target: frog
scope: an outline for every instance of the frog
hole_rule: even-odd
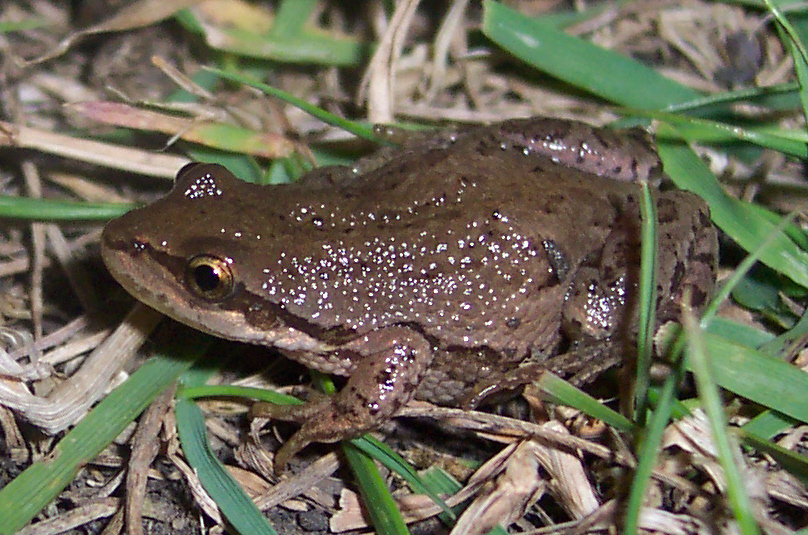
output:
[[[417,136],[394,149],[386,148],[351,165],[318,167],[289,184],[259,185],[240,180],[219,164],[191,163],[181,169],[169,194],[107,223],[101,238],[102,259],[115,279],[137,299],[178,321],[218,337],[270,347],[313,370],[346,378],[343,388],[333,395],[313,393],[302,406],[257,405],[253,414],[300,424],[275,455],[275,469],[283,470],[291,458],[312,442],[337,442],[380,428],[413,398],[451,407],[476,408],[496,394],[512,395],[547,371],[562,374],[580,385],[623,360],[637,334],[641,182],[650,183],[658,214],[656,324],[678,321],[685,304],[698,313],[712,294],[717,271],[717,234],[706,203],[692,192],[657,188],[665,173],[649,135],[639,128],[621,132],[570,120],[530,117],[428,136]]]

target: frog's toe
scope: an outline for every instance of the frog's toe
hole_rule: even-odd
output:
[[[285,472],[292,457],[308,445],[312,441],[308,440],[300,432],[296,433],[280,447],[275,454],[273,464],[274,472],[279,475]]]
[[[496,403],[512,398],[518,394],[524,386],[538,380],[547,369],[543,364],[534,363],[521,366],[510,371],[493,375],[474,387],[462,401],[462,407],[466,409],[475,409],[483,404]]]
[[[308,421],[281,446],[275,455],[274,466],[276,473],[281,473],[293,456],[312,442],[331,443],[355,437],[368,430],[363,428],[359,429],[354,426],[349,426],[340,421],[340,416],[326,411],[317,419]]]
[[[310,393],[308,401],[304,403],[292,405],[287,405],[265,402],[259,402],[253,405],[251,411],[252,418],[265,418],[300,423],[306,422],[314,418],[324,410],[328,410],[328,406],[332,404],[331,396],[317,392]]]
[[[269,403],[258,403],[253,406],[252,413],[253,417],[258,417],[298,423],[302,424],[299,430],[292,435],[276,453],[274,463],[276,473],[283,472],[291,458],[310,443],[315,442],[331,443],[355,437],[372,428],[376,421],[369,424],[353,421],[345,410],[334,405],[334,396],[316,396],[316,401],[311,400],[301,405],[281,405]]]

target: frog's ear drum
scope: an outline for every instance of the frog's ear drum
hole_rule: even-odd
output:
[[[235,287],[235,278],[230,265],[226,260],[210,255],[204,254],[195,256],[189,259],[186,265],[185,276],[186,285],[193,294],[208,301],[215,302],[221,301],[232,295]]]

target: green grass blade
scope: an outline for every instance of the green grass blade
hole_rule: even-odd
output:
[[[618,110],[635,116],[643,116],[660,120],[676,128],[676,135],[689,141],[727,143],[737,141],[744,141],[800,158],[808,157],[808,150],[805,145],[808,141],[808,133],[802,130],[789,130],[767,126],[740,126],[717,121],[663,112],[647,111],[631,109]],[[664,135],[664,130],[658,132],[658,139]]]
[[[105,221],[124,214],[136,206],[132,204],[120,203],[95,203],[72,201],[65,201],[45,199],[37,199],[25,197],[0,196],[0,218],[15,218],[41,221],[96,220]]]
[[[738,344],[733,341],[711,334],[704,334],[716,383],[730,391],[766,407],[771,408],[803,422],[808,422],[808,375],[797,367],[768,356],[752,348]]]
[[[803,484],[808,485],[808,457],[782,447],[777,444],[771,442],[749,430],[745,427],[738,430],[738,435],[743,439],[746,444],[751,446],[763,453],[772,456],[779,465],[790,473],[802,480]]]
[[[385,483],[371,457],[352,443],[355,441],[341,441],[341,446],[354,476],[356,478],[360,494],[371,518],[372,523],[377,532],[386,535],[398,535],[409,534],[406,525]],[[321,373],[311,370],[311,374],[313,381],[317,388],[329,395],[335,395],[336,388],[331,378]]]
[[[640,323],[638,332],[637,353],[635,405],[636,409],[635,419],[641,427],[646,417],[648,402],[647,398],[650,380],[650,371],[653,353],[653,338],[655,330],[656,304],[657,240],[657,215],[655,203],[647,182],[643,181],[641,185],[642,196],[641,201],[642,224],[641,231],[641,271],[639,289],[639,319]]]
[[[673,410],[675,400],[676,386],[683,376],[677,368],[665,380],[658,399],[658,404],[645,428],[641,431],[644,433],[638,443],[638,450],[637,465],[634,471],[624,516],[623,533],[630,534],[639,533],[639,520],[649,482],[657,459],[658,447]]]
[[[572,85],[612,102],[643,109],[662,109],[669,105],[692,100],[701,96],[698,92],[668,79],[641,63],[568,34],[542,22],[524,16],[498,2],[487,0],[484,4],[483,33],[498,45],[532,66]]]
[[[635,432],[635,426],[629,419],[617,412],[607,407],[594,398],[555,375],[546,371],[537,382],[537,386],[544,392],[551,396],[556,402],[576,408],[590,416],[601,420],[622,432]]]
[[[72,481],[79,469],[89,462],[121,433],[151,402],[162,391],[176,381],[180,374],[190,367],[207,343],[201,333],[183,330],[189,335],[182,337],[175,337],[173,341],[131,375],[129,379],[109,394],[59,442],[47,458],[33,464],[0,491],[0,534],[4,535],[13,533],[25,525]]]
[[[759,441],[764,441],[770,439],[792,427],[797,423],[794,419],[775,411],[765,410],[753,418],[745,424],[741,428],[745,434],[754,435]]]
[[[257,534],[276,535],[275,531],[254,503],[219,461],[209,447],[203,413],[191,400],[178,399],[175,408],[178,432],[184,453],[189,463],[195,470],[205,490],[217,504],[224,516],[237,532],[243,534]]]
[[[0,34],[18,31],[22,31],[44,27],[51,25],[51,23],[43,19],[28,19],[23,21],[12,22],[6,21],[0,22]]]
[[[362,138],[376,141],[378,136],[373,133],[373,126],[347,120],[324,110],[300,98],[241,74],[228,72],[213,68],[206,68],[211,72],[223,78],[250,86],[260,90],[266,94],[280,99],[293,105],[315,117],[327,123],[341,128]]]
[[[425,494],[444,511],[448,518],[454,519],[455,515],[445,502],[440,498],[439,493],[425,482],[405,459],[382,442],[370,435],[366,435],[358,439],[354,439],[350,441],[352,445],[403,478],[415,493]]]
[[[372,520],[373,525],[377,533],[384,535],[408,535],[409,532],[404,521],[386,484],[379,474],[378,470],[370,457],[349,443],[343,441],[342,445],[344,453],[358,482],[363,501]]]
[[[355,447],[403,478],[416,493],[426,494],[448,514],[452,516],[451,510],[441,499],[438,494],[426,486],[414,469],[398,454],[387,446],[370,435],[348,441]],[[178,391],[177,397],[185,399],[193,399],[203,397],[244,397],[279,404],[301,404],[300,400],[294,397],[264,389],[224,385],[202,385],[198,386],[184,387]]]
[[[283,62],[340,66],[358,66],[369,52],[369,44],[350,35],[338,34],[318,28],[305,27],[294,35],[275,35],[274,30],[269,32],[262,29],[255,31],[250,28],[221,26],[211,27],[207,22],[199,20],[194,10],[186,9],[177,13],[176,19],[188,29],[202,35],[211,49],[230,53],[245,57]],[[290,32],[296,28],[300,21],[294,20]],[[292,13],[297,18],[301,13]],[[284,2],[284,6],[293,2]]]
[[[772,340],[774,335],[766,331],[761,330],[746,324],[721,317],[715,317],[709,320],[707,327],[708,332],[718,335],[724,338],[733,340],[737,343],[746,346],[757,347]]]
[[[780,9],[776,2],[768,0],[763,0],[765,5],[778,24],[777,28],[780,35],[780,39],[783,45],[788,51],[794,62],[794,69],[800,86],[799,93],[804,116],[808,116],[808,66],[806,63],[808,56],[804,45],[800,39],[799,33],[790,23]]]
[[[273,25],[271,32],[271,37],[277,40],[292,39],[299,36],[303,30],[304,26],[319,3],[319,0],[283,0],[277,8]]]
[[[722,105],[745,101],[759,104],[776,109],[792,110],[797,100],[795,94],[799,87],[794,81],[762,87],[755,87],[743,88],[704,96],[693,100],[670,105],[665,109],[669,112],[676,113],[688,111],[694,109],[712,107],[726,107]]]
[[[727,432],[727,420],[723,406],[723,402],[713,376],[712,366],[704,339],[705,335],[697,325],[694,317],[685,315],[685,323],[689,348],[688,361],[692,367],[701,403],[707,417],[716,451],[716,455],[723,469],[726,485],[726,491],[729,505],[738,524],[738,528],[743,535],[757,535],[760,531],[753,515],[750,501],[744,483],[745,478],[741,474],[736,460],[737,444],[734,448]],[[742,460],[739,465],[745,466]]]

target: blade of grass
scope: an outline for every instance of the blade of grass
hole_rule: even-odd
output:
[[[437,491],[428,485],[426,483],[406,460],[382,442],[370,435],[366,435],[358,439],[354,439],[350,441],[352,445],[401,477],[409,484],[413,492],[427,495],[436,504],[443,509],[444,513],[451,519],[455,519],[455,515],[445,502],[440,497]]]
[[[777,3],[770,0],[762,0],[769,12],[778,23],[777,28],[781,41],[789,53],[794,63],[794,69],[800,86],[799,93],[802,106],[803,115],[808,118],[808,66],[806,63],[808,60],[808,55],[797,31],[790,23],[781,10]]]
[[[176,15],[176,19],[189,30],[202,35],[209,46],[214,49],[246,57],[293,63],[315,64],[341,66],[358,66],[370,50],[368,44],[350,35],[340,34],[315,27],[303,27],[295,35],[276,37],[272,31],[268,32],[261,28],[254,30],[248,27],[216,26],[201,19],[195,10],[183,10]],[[299,13],[292,13],[297,17]],[[291,4],[296,2],[283,2]],[[292,21],[297,25],[298,21]]]
[[[200,409],[192,402],[186,399],[178,399],[175,408],[178,433],[184,453],[190,465],[194,468],[204,489],[216,503],[224,516],[237,532],[244,534],[255,534],[278,535],[239,484],[227,471],[211,450],[207,440],[204,417]]]
[[[15,22],[6,21],[0,22],[0,34],[18,31],[23,31],[47,26],[51,24],[47,20],[41,19],[29,19]]]
[[[794,104],[797,100],[795,94],[799,88],[797,82],[788,82],[769,86],[745,88],[703,96],[688,102],[669,105],[664,109],[668,112],[675,113],[688,111],[694,109],[712,107],[744,101],[756,103],[778,109],[785,109],[790,110],[794,108]]]
[[[309,114],[329,124],[336,126],[354,134],[361,138],[375,141],[379,138],[374,134],[372,126],[348,120],[326,111],[300,98],[241,74],[228,72],[206,66],[207,70],[223,78],[256,88],[268,95],[278,98],[295,106]]]
[[[683,376],[683,366],[676,366],[667,378],[659,392],[658,404],[646,426],[642,431],[643,435],[639,437],[637,449],[638,453],[636,466],[633,475],[625,510],[622,532],[628,534],[634,534],[639,533],[639,523],[640,515],[644,502],[646,491],[656,462],[658,449],[662,437],[675,405],[676,385],[680,383]],[[676,355],[681,349],[677,350],[677,346],[682,346],[683,340],[680,336],[671,351],[671,355]]]
[[[428,487],[424,483],[412,467],[399,455],[386,445],[369,434],[359,438],[350,440],[351,444],[403,478],[410,486],[414,492],[428,495],[432,500],[451,516],[451,510],[439,496]],[[200,386],[183,387],[178,392],[178,396],[187,399],[194,399],[202,397],[242,397],[280,404],[302,404],[300,400],[294,397],[264,389],[224,385],[198,385]]]
[[[731,339],[742,345],[754,347],[757,347],[773,339],[774,335],[766,331],[753,327],[749,325],[721,317],[715,317],[711,319],[706,327],[710,333],[715,334],[724,338]]]
[[[0,196],[0,217],[7,218],[17,218],[41,221],[106,220],[122,215],[132,209],[136,205],[121,203],[93,203],[30,198],[25,197]]]
[[[488,38],[526,63],[572,85],[612,102],[643,109],[660,109],[672,104],[694,100],[701,96],[698,92],[666,78],[655,71],[636,61],[565,33],[540,21],[526,17],[498,2],[484,1],[483,32]]]
[[[380,475],[375,465],[370,457],[348,442],[343,442],[342,447],[345,455],[357,480],[364,503],[371,517],[373,525],[377,533],[385,535],[408,535],[409,532],[404,521],[386,484]]]
[[[648,404],[649,375],[652,362],[653,344],[653,337],[655,330],[656,304],[657,240],[657,218],[656,205],[646,180],[640,183],[642,195],[641,200],[642,225],[641,230],[641,270],[639,286],[639,319],[640,323],[638,333],[635,396],[635,421],[642,427],[645,421]]]
[[[637,533],[639,528],[639,519],[645,494],[665,428],[676,407],[675,393],[676,385],[680,383],[684,374],[684,360],[679,358],[686,339],[679,335],[669,351],[670,361],[676,363],[660,390],[656,409],[653,413],[648,426],[643,430],[644,434],[638,442],[638,462],[633,477],[626,506],[623,529],[625,533]],[[791,222],[789,217],[782,219],[762,240],[757,248],[740,265],[733,275],[715,294],[703,313],[702,324],[709,325],[718,309],[718,305],[727,298],[734,285],[751,267],[766,249],[771,249],[775,242],[774,238],[782,233],[783,228]],[[716,363],[720,363],[725,355],[724,349],[710,346],[713,340],[730,342],[724,338],[707,334],[709,351]],[[760,394],[762,398],[770,398],[771,390],[761,394],[755,387],[746,388],[743,384],[744,380],[734,381],[741,389],[753,396]],[[805,374],[792,366],[784,365],[791,369],[779,368],[786,374],[790,374],[794,380],[805,380]],[[738,364],[727,363],[726,370],[732,373],[732,367]],[[778,380],[768,382],[777,389]],[[760,374],[756,370],[750,375],[755,378]],[[724,376],[723,372],[717,371],[716,375],[720,378]],[[737,345],[741,350],[750,348],[746,346]],[[798,386],[797,390],[807,391],[802,387]],[[727,389],[733,389],[722,383]]]
[[[716,455],[723,469],[726,486],[726,491],[731,510],[742,535],[758,535],[760,531],[753,514],[751,504],[744,483],[744,479],[739,470],[739,466],[746,466],[742,461],[736,462],[737,445],[732,446],[727,430],[727,420],[723,407],[723,402],[714,378],[703,333],[692,314],[685,313],[683,317],[689,349],[688,360],[692,367],[701,404],[707,417],[716,451]]]
[[[775,411],[765,410],[753,418],[741,427],[742,431],[747,434],[755,436],[757,440],[764,441],[770,439],[788,429],[793,427],[797,421],[787,416]]]
[[[623,415],[607,407],[594,398],[552,373],[544,372],[536,384],[542,391],[549,395],[557,402],[577,409],[592,417],[600,420],[622,432],[632,432],[636,430],[634,424]]]
[[[803,422],[808,422],[808,398],[805,394],[808,390],[808,374],[793,365],[767,356],[759,351],[712,334],[703,335],[710,353],[716,383],[727,390]]]
[[[401,535],[409,533],[392,496],[371,457],[348,441],[341,441],[341,445],[358,485],[364,503],[371,517],[372,523],[377,532],[386,535]],[[312,378],[317,388],[329,395],[335,395],[336,388],[331,378],[319,372],[311,371]]]
[[[786,470],[800,479],[804,484],[808,485],[808,457],[782,447],[777,444],[773,443],[749,430],[745,427],[737,430],[738,436],[743,439],[746,444],[751,446],[761,452],[772,456],[778,464]]]
[[[207,347],[207,336],[186,329],[187,336],[175,337],[167,344],[160,347],[156,355],[145,363],[122,384],[108,395],[57,444],[47,458],[33,464],[0,491],[0,535],[11,534],[23,527],[73,480],[77,472],[118,436],[149,404],[162,391],[177,379]]]
[[[801,158],[808,156],[806,145],[808,141],[808,134],[803,130],[788,130],[763,126],[741,126],[699,118],[668,113],[633,109],[625,109],[618,112],[638,116],[642,116],[660,120],[676,128],[676,135],[689,141],[723,142],[744,141]],[[666,132],[662,131],[657,134],[657,140]]]
[[[292,39],[298,37],[303,30],[305,24],[309,19],[313,11],[319,3],[319,0],[283,0],[277,8],[274,21],[270,35],[273,39],[282,40]]]

